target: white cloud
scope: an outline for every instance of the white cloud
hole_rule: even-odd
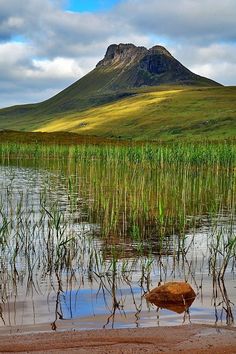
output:
[[[152,33],[159,35],[181,40],[194,40],[203,43],[221,40],[236,40],[236,34],[235,18],[236,10],[236,0],[177,0],[149,0],[148,2],[137,0],[128,0],[122,2],[120,8],[120,14],[125,15],[129,24],[138,31]]]
[[[177,46],[173,51],[176,57],[177,58],[192,71],[200,75],[208,77],[223,84],[228,85],[236,85],[236,46],[232,44],[215,43],[208,46],[195,46],[191,45],[189,46],[181,45]]]
[[[31,54],[28,49],[29,49],[29,46],[22,43],[12,42],[7,42],[9,43],[4,43],[0,44],[0,64],[7,64],[5,65],[15,64],[17,61],[23,59],[21,58],[26,58]]]
[[[45,98],[45,93],[56,93],[91,70],[103,56],[108,45],[112,43],[128,42],[149,47],[159,43],[164,45],[169,42],[168,48],[181,62],[195,72],[209,77],[225,84],[236,84],[236,29],[235,22],[236,0],[167,0],[150,0],[146,2],[142,0],[124,0],[111,11],[95,13],[73,13],[64,11],[62,5],[66,0],[0,0],[0,46],[0,84],[1,106],[16,102],[25,102],[38,101]],[[24,42],[13,42],[15,36],[23,38]],[[23,94],[24,90],[28,92],[28,96]]]
[[[235,85],[236,69],[236,64],[226,62],[222,62],[220,63],[211,63],[199,65],[193,65],[191,68],[192,71],[197,73],[203,76],[209,77],[223,84],[231,85]]]
[[[79,66],[75,59],[61,58],[56,58],[52,60],[40,60],[34,59],[33,62],[33,69],[29,70],[27,73],[28,76],[32,78],[67,78],[72,79],[75,77],[81,77],[83,74],[83,72]]]
[[[0,69],[1,73],[0,88],[0,108],[11,104],[15,104],[35,102],[48,98],[70,84],[74,81],[82,76],[87,72],[87,68],[80,67],[79,63],[76,59],[62,58],[55,58],[51,60],[33,59],[35,53],[33,47],[25,43],[2,43],[0,46]]]

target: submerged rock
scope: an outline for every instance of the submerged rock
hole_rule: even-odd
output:
[[[195,299],[196,295],[193,289],[188,283],[184,282],[169,282],[153,289],[149,293],[145,295],[146,300],[152,303],[158,307],[165,308],[178,313],[182,313],[189,308]]]

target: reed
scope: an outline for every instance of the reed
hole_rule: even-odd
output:
[[[60,298],[64,291],[89,282],[93,286],[98,283],[98,292],[108,293],[113,300],[110,320],[114,319],[116,310],[123,312],[124,296],[116,294],[121,286],[128,286],[132,292],[134,284],[138,284],[141,298],[151,287],[151,277],[155,275],[159,282],[181,274],[184,279],[194,281],[200,289],[195,276],[199,270],[199,264],[191,253],[198,234],[206,233],[207,251],[202,262],[206,262],[210,276],[214,279],[224,280],[229,271],[235,271],[236,255],[235,193],[236,189],[235,169],[236,163],[236,146],[232,143],[209,144],[205,142],[201,144],[188,144],[162,145],[146,144],[134,146],[107,146],[85,145],[70,146],[29,144],[0,144],[0,182],[1,186],[0,203],[0,243],[1,277],[0,300],[6,306],[12,296],[17,297],[19,284],[24,284],[27,295],[47,293],[52,290],[57,294],[57,314],[59,310]],[[134,294],[136,314],[143,306],[143,299],[139,304]],[[1,308],[0,317],[6,322],[5,313]],[[42,291],[41,279],[48,285]]]

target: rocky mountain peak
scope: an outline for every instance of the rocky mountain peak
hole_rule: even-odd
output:
[[[149,53],[154,54],[165,55],[171,57],[172,57],[172,56],[168,50],[164,47],[159,45],[157,45],[153,46],[153,47],[149,49]]]
[[[145,47],[138,47],[133,44],[130,43],[126,44],[121,43],[119,44],[113,44],[109,46],[106,52],[104,59],[100,61],[97,65],[97,67],[115,64],[127,64],[130,62],[132,62],[139,57],[143,55],[148,51]]]
[[[163,84],[188,85],[218,85],[214,82],[203,77],[196,75],[184,66],[176,59],[172,55],[166,48],[160,45],[156,45],[149,49],[135,45],[131,43],[126,44],[121,43],[119,44],[111,44],[107,49],[105,56],[97,65],[97,72],[107,75],[107,81],[103,88],[107,90],[116,90],[127,89],[144,86],[157,86]]]

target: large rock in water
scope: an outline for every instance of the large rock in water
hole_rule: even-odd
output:
[[[158,307],[165,308],[178,313],[182,313],[189,308],[195,299],[196,295],[193,289],[188,283],[184,282],[169,282],[165,284],[155,288],[150,291],[145,297],[148,301],[152,303]]]

